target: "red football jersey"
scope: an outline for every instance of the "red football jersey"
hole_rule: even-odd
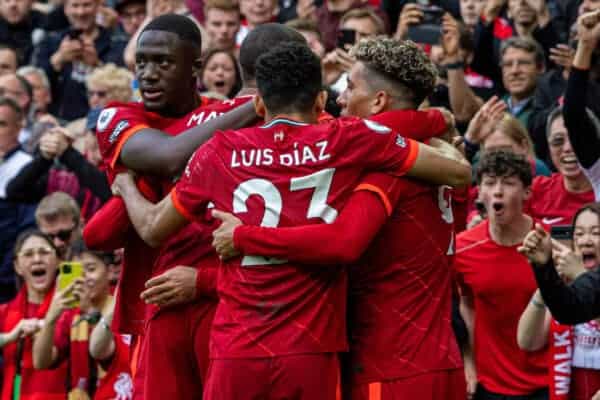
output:
[[[518,322],[537,286],[531,267],[525,257],[517,252],[517,246],[502,246],[494,242],[489,234],[489,221],[485,220],[473,228],[457,235],[457,248],[454,265],[461,289],[473,296],[475,312],[474,339],[474,352],[478,380],[487,390],[504,395],[525,395],[548,386],[548,349],[535,352],[529,352],[519,349],[517,342],[517,330]]]
[[[404,174],[414,164],[418,151],[418,144],[377,123],[353,118],[345,118],[312,125],[278,118],[263,126],[218,134],[195,153],[172,194],[173,203],[182,214],[191,219],[203,218],[208,204],[212,203],[219,209],[236,213],[246,224],[268,226],[291,226],[323,222],[332,222],[365,169],[381,169],[398,176]],[[248,255],[223,265],[219,270],[218,285],[219,303],[213,324],[210,352],[212,358],[248,358],[305,353],[338,352],[346,349],[345,314],[346,292],[346,275],[343,268],[331,268],[320,271],[303,270],[301,266],[280,260]]]
[[[453,251],[453,216],[450,197],[450,186],[432,186],[408,179],[399,179],[383,173],[370,173],[362,179],[356,190],[367,190],[377,193],[391,214],[358,262],[350,268],[350,294],[349,309],[351,372],[352,382],[360,384],[408,377],[424,373],[461,368],[462,360],[451,324],[451,294],[453,278],[450,262]]]
[[[525,212],[531,215],[533,218],[541,220],[544,224],[549,226],[560,225],[570,225],[575,212],[584,205],[595,201],[593,189],[580,193],[569,193],[565,188],[562,175],[554,172],[550,177],[540,176],[535,177],[532,184],[532,193],[530,198],[525,205]]]
[[[187,226],[167,241],[157,250],[146,245],[133,230],[130,238],[124,244],[125,249],[118,296],[113,323],[116,331],[126,333],[139,333],[143,331],[144,310],[153,314],[155,307],[147,308],[139,297],[146,280],[165,271],[169,268],[178,265],[194,266],[206,256],[214,255],[214,251],[210,245],[213,226],[207,227],[194,223]],[[204,99],[199,107],[180,119],[164,118],[155,113],[145,111],[142,103],[110,103],[100,115],[97,126],[97,135],[100,149],[110,183],[119,172],[126,170],[119,160],[121,149],[128,139],[144,128],[151,127],[175,135],[218,116],[250,100],[251,95],[230,100],[209,103]],[[173,183],[172,179],[162,179],[158,192],[168,193]],[[125,230],[129,226],[119,226],[117,230]]]

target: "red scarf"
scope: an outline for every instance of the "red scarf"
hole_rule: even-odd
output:
[[[20,358],[21,372],[21,400],[64,400],[66,396],[67,365],[64,361],[55,368],[50,370],[35,370],[33,366],[32,353],[33,340],[29,337],[3,346],[4,366],[4,371],[1,400],[12,400],[13,384],[15,376],[17,372],[18,346],[19,341],[22,341],[22,353]],[[0,332],[9,332],[24,318],[34,318],[43,319],[49,307],[53,296],[54,290],[49,291],[40,305],[35,315],[27,315],[28,302],[27,297],[27,290],[23,286],[16,297],[7,306],[6,319],[0,322]]]
[[[550,350],[549,354],[550,358],[549,363],[550,400],[568,400],[569,396],[571,380],[571,366],[574,347],[574,332],[573,327],[559,324],[553,318],[550,323],[549,338]]]

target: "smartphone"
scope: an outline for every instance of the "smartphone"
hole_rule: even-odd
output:
[[[551,238],[557,240],[564,241],[568,241],[572,240],[573,232],[572,226],[570,225],[559,225],[557,226],[552,226],[551,229]]]
[[[79,278],[83,277],[83,267],[82,263],[78,262],[63,262],[59,264],[58,286],[58,290],[63,290],[71,284],[75,280]],[[78,299],[73,299],[68,306],[72,307],[76,307],[80,304]]]
[[[72,28],[68,31],[67,35],[71,38],[69,39],[79,39],[84,30],[80,29],[77,29]]]
[[[356,41],[356,31],[352,29],[339,29],[337,37],[337,42],[336,47],[345,50],[354,45]]]

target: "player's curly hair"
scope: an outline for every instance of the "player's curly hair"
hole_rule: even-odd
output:
[[[273,113],[296,112],[307,112],[313,107],[316,97],[322,88],[322,77],[320,60],[310,49],[306,44],[291,42],[278,45],[256,59],[256,80],[258,89],[269,112]]]
[[[524,156],[516,154],[510,151],[502,150],[495,150],[484,153],[478,164],[476,175],[476,181],[478,185],[481,184],[484,175],[499,177],[517,176],[521,181],[525,187],[529,187],[532,182],[532,172],[531,165]]]
[[[437,71],[436,67],[423,50],[413,42],[408,40],[400,41],[390,38],[379,36],[379,37],[363,39],[350,51],[356,59],[366,65],[368,69],[383,76],[387,80],[403,87],[412,93],[405,93],[417,106],[432,93],[436,83]]]

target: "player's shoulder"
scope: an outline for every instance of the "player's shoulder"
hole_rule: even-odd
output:
[[[485,220],[475,226],[460,233],[456,237],[456,244],[457,252],[463,252],[477,247],[477,245],[482,244],[487,242],[489,238],[488,232],[489,224],[487,220]]]
[[[222,112],[226,112],[238,107],[252,100],[253,96],[249,95],[247,96],[243,96],[235,97],[231,99],[213,101],[203,106],[207,110],[212,110]]]
[[[150,115],[144,108],[143,103],[135,102],[131,102],[127,103],[123,102],[109,102],[100,114],[96,126],[96,131],[100,134],[111,131],[120,124],[123,125],[124,121],[131,123],[137,120],[144,121],[148,119]]]

